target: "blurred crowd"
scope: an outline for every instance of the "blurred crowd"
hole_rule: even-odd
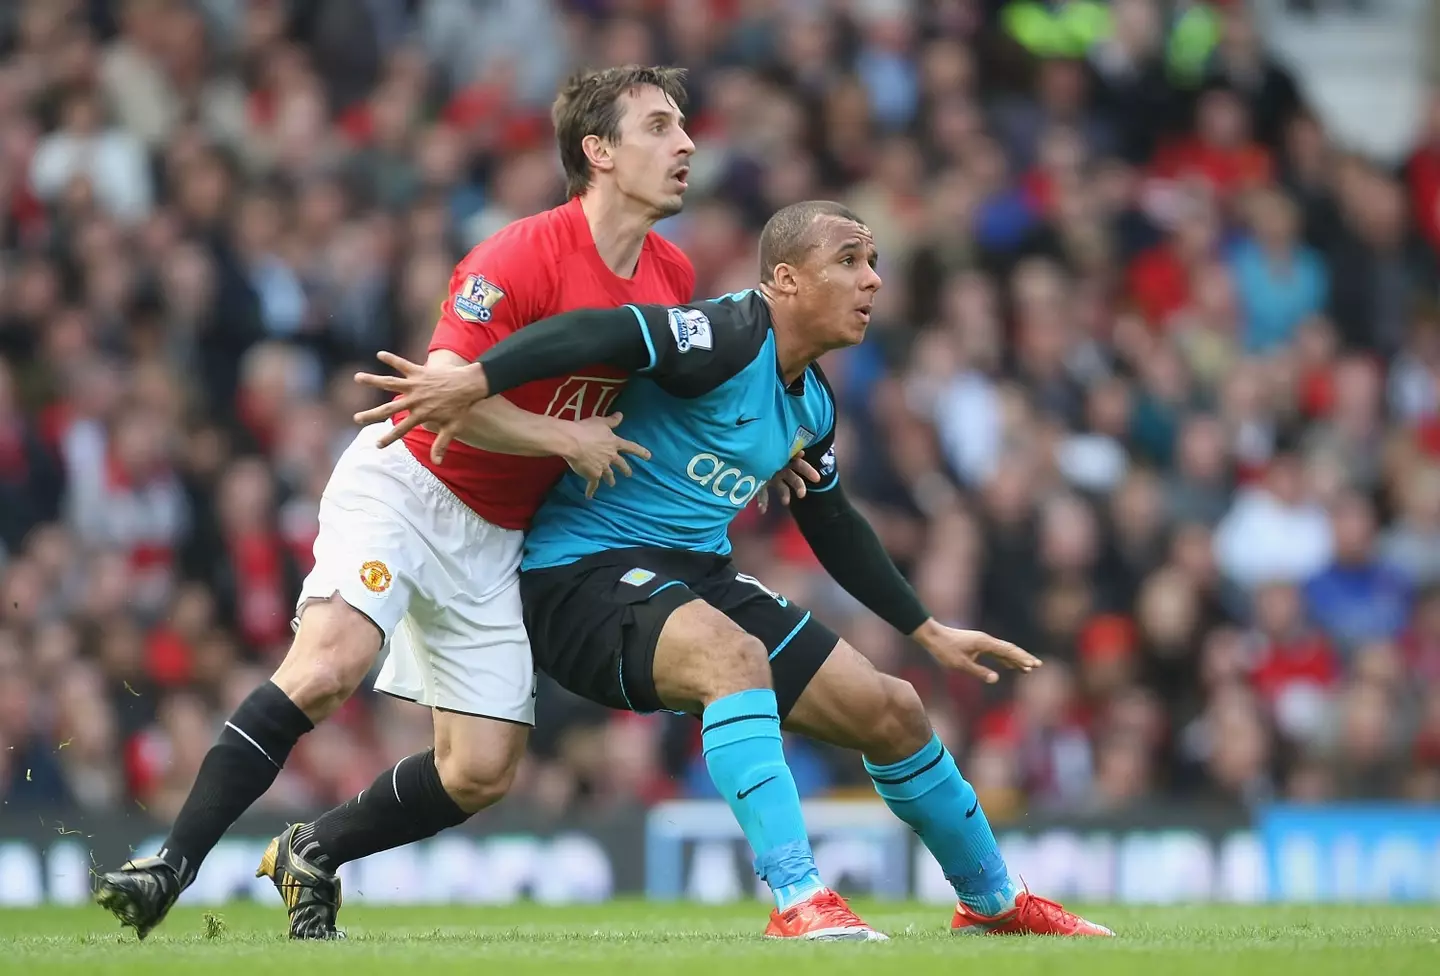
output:
[[[574,66],[667,62],[690,69],[689,127],[698,145],[686,210],[660,227],[691,254],[704,297],[753,283],[757,229],[776,207],[813,196],[843,199],[872,223],[886,280],[866,343],[825,361],[843,410],[839,455],[845,480],[937,617],[1019,641],[1048,660],[1037,675],[991,688],[941,672],[827,581],[782,510],[744,512],[734,534],[741,567],[815,610],[879,665],[910,677],[995,818],[1028,810],[1107,811],[1166,797],[1243,806],[1273,798],[1440,797],[1440,100],[1401,170],[1336,147],[1239,2],[1112,0],[18,0],[0,5],[0,797],[8,807],[139,807],[172,817],[221,721],[282,657],[328,471],[368,396],[348,378],[382,347],[422,357],[454,261],[502,225],[560,202],[564,187],[546,115],[556,85]],[[690,719],[603,713],[543,684],[533,749],[515,793],[553,808],[710,793]],[[301,743],[265,804],[272,810],[318,808],[355,794],[388,762],[427,745],[428,714],[366,691]],[[787,747],[806,795],[868,791],[857,759],[795,741]]]

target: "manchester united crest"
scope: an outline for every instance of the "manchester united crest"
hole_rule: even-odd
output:
[[[392,583],[392,574],[384,562],[377,560],[371,560],[364,563],[360,569],[360,580],[367,589],[376,594],[386,592]]]

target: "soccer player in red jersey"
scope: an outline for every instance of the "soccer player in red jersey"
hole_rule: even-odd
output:
[[[314,569],[301,588],[294,643],[274,676],[246,699],[225,724],[160,852],[102,876],[96,899],[142,937],[160,923],[222,834],[269,788],[298,739],[334,711],[357,689],[383,648],[390,648],[375,688],[432,707],[435,748],[404,758],[356,797],[310,823],[293,826],[270,844],[257,874],[271,877],[289,909],[292,938],[336,937],[340,864],[433,835],[500,799],[509,788],[533,723],[535,674],[517,586],[523,534],[546,492],[569,466],[594,485],[630,471],[622,454],[648,454],[615,434],[619,416],[605,416],[626,380],[622,371],[598,367],[527,385],[477,405],[442,461],[431,458],[434,435],[419,427],[404,437],[406,450],[381,450],[397,433],[388,423],[364,428],[339,460],[322,499]],[[632,303],[676,305],[691,300],[695,273],[684,253],[652,231],[655,221],[680,211],[694,145],[683,128],[683,72],[670,68],[628,66],[583,74],[566,83],[552,111],[570,202],[509,226],[472,250],[456,268],[431,344],[429,366],[465,366],[502,338],[533,321],[567,311]]]

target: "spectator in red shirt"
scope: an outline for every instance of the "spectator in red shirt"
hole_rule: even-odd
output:
[[[1341,671],[1339,660],[1325,635],[1307,624],[1304,613],[1304,603],[1298,588],[1293,584],[1276,582],[1260,588],[1255,597],[1256,628],[1251,638],[1257,651],[1251,680],[1273,712],[1275,722],[1281,731],[1298,740],[1313,740],[1323,731],[1331,697],[1339,682]]]
[[[1411,200],[1411,207],[1418,230],[1435,251],[1440,252],[1440,91],[1431,95],[1419,143],[1407,162],[1405,172]]]
[[[274,485],[270,471],[259,457],[236,461],[221,479],[217,509],[218,529],[224,555],[211,569],[211,580],[225,614],[234,624],[237,632],[252,650],[262,652],[288,644],[294,605],[290,595],[299,589],[300,575],[275,520]]]
[[[56,519],[64,481],[58,460],[42,442],[34,424],[25,417],[18,404],[11,373],[4,360],[0,358],[0,554],[18,551],[29,529],[37,523]]]
[[[1164,242],[1143,252],[1131,262],[1126,275],[1126,292],[1154,330],[1163,330],[1168,318],[1191,304],[1194,278],[1201,268],[1217,254],[1220,232],[1217,213],[1206,194],[1189,193],[1183,196],[1177,207],[1170,234]]]
[[[1170,181],[1200,180],[1209,185],[1221,200],[1228,203],[1244,190],[1266,185],[1271,181],[1273,165],[1269,151],[1251,139],[1249,112],[1244,102],[1234,91],[1224,87],[1213,87],[1201,97],[1197,110],[1197,127],[1195,135],[1175,141],[1161,150],[1151,168],[1152,175],[1160,179]]]

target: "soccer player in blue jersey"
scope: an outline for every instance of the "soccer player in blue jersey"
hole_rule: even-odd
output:
[[[967,932],[1108,935],[1112,933],[1024,890],[1012,880],[975,794],[934,732],[913,686],[881,672],[805,610],[739,572],[729,558],[728,525],[769,480],[798,456],[819,472],[819,480],[790,504],[794,519],[823,566],[854,597],[945,664],[993,682],[999,677],[978,660],[988,654],[1007,667],[1028,671],[1041,663],[1020,648],[982,633],[945,627],[931,617],[842,489],[833,446],[836,407],[817,358],[863,339],[880,281],[872,235],[858,217],[837,203],[807,202],[780,210],[761,234],[761,282],[756,289],[683,307],[637,306],[572,312],[535,323],[496,345],[469,367],[437,372],[382,353],[401,376],[359,375],[360,382],[402,395],[358,419],[369,422],[409,409],[405,424],[429,423],[440,431],[435,448],[443,452],[451,426],[474,402],[534,380],[601,362],[634,374],[614,406],[626,416],[626,435],[651,450],[651,460],[633,462],[634,476],[596,494],[594,485],[570,475],[551,492],[526,540],[521,582],[525,619],[538,665],[567,689],[606,706],[643,711],[670,709],[700,716],[707,769],[736,816],[755,854],[755,869],[776,895],[767,936],[814,939],[882,939],[822,883],[815,868],[795,784],[782,752],[781,727],[862,752],[878,793],[935,855],[958,894],[952,929]]]

